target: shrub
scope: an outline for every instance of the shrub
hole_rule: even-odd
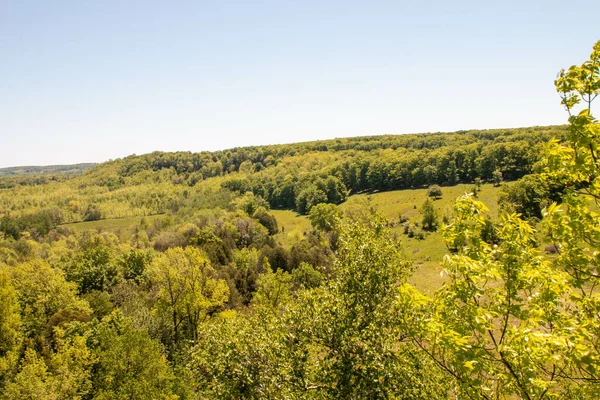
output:
[[[442,191],[439,185],[432,185],[428,188],[427,195],[428,197],[432,197],[437,200],[437,199],[442,197]]]
[[[90,221],[101,220],[103,217],[102,213],[99,208],[95,206],[89,205],[86,210],[83,217],[84,221]]]

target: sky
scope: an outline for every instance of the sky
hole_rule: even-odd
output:
[[[86,0],[60,1],[0,0],[0,167],[98,162],[155,151],[198,151],[356,136],[566,124],[566,116],[552,82],[560,69],[587,60],[594,42],[600,39],[600,1],[376,1],[329,0],[182,1]]]

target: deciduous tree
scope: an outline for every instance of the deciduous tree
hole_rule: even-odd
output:
[[[229,289],[225,280],[217,278],[216,274],[205,254],[199,248],[189,247],[184,248],[170,248],[164,253],[155,258],[152,263],[150,274],[152,281],[159,287],[157,308],[168,316],[171,321],[172,336],[173,344],[177,345],[180,340],[185,339],[196,340],[198,327],[207,315],[219,309],[227,301],[229,294]]]

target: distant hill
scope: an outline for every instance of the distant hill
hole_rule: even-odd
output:
[[[80,164],[64,165],[34,166],[24,166],[0,168],[0,176],[13,176],[35,174],[37,175],[42,174],[72,174],[70,175],[80,174],[92,168],[98,164],[95,163],[78,163]]]
[[[451,186],[495,181],[496,177],[511,181],[531,173],[542,152],[544,144],[553,138],[563,139],[567,131],[567,126],[537,127],[346,138],[279,145],[244,147],[212,152],[157,152],[141,155],[133,155],[99,164],[85,164],[39,167],[20,167],[0,169],[0,216],[8,211],[12,218],[22,218],[23,226],[11,228],[11,235],[16,238],[25,229],[31,226],[28,219],[53,220],[55,225],[90,220],[123,218],[184,212],[194,213],[201,209],[226,208],[234,198],[243,197],[249,192],[265,201],[273,209],[295,210],[301,214],[307,214],[313,206],[322,203],[340,204],[353,194],[425,188],[433,184]]]

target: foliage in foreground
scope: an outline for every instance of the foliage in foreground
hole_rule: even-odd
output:
[[[276,304],[257,301],[250,311],[221,317],[204,326],[200,335],[201,339],[194,349],[192,365],[202,393],[222,398],[332,398],[388,398],[392,396],[409,399],[432,398],[446,398],[449,388],[425,353],[401,339],[405,335],[399,317],[404,311],[398,301],[400,290],[411,271],[410,264],[403,260],[398,245],[378,220],[372,228],[354,224],[341,227],[338,256],[334,269],[335,278],[322,287],[298,292],[295,298]],[[261,287],[257,293],[257,299],[264,298]],[[285,283],[285,276],[271,278]]]
[[[550,258],[541,255],[532,226],[515,214],[504,215],[494,228],[496,243],[484,241],[485,205],[468,196],[459,199],[455,206],[455,220],[445,228],[445,239],[449,248],[456,249],[457,253],[444,259],[444,270],[450,280],[430,300],[413,292],[414,303],[420,305],[422,314],[412,319],[413,339],[458,385],[458,393],[469,398],[510,398],[516,396],[526,399],[559,398],[597,398],[600,380],[600,354],[598,345],[600,297],[596,289],[599,277],[600,216],[590,204],[600,201],[600,176],[597,145],[600,141],[600,126],[591,114],[591,104],[600,91],[600,41],[594,47],[589,61],[561,72],[555,84],[571,117],[567,143],[552,141],[547,146],[539,178],[550,186],[564,187],[560,204],[553,203],[543,210],[543,223],[547,235],[558,251],[558,257]],[[582,101],[584,108],[575,115],[574,110]]]

